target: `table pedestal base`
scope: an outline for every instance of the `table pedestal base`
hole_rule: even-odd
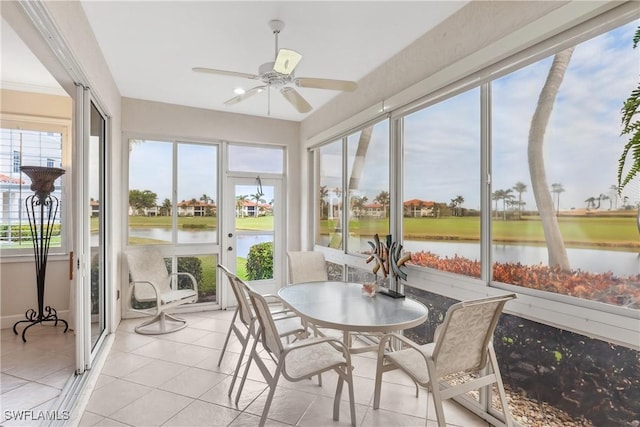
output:
[[[54,322],[54,326],[58,326],[58,322],[64,323],[65,328],[63,332],[66,333],[68,329],[68,323],[64,320],[57,317],[57,313],[55,309],[49,306],[44,307],[45,316],[43,313],[38,313],[32,309],[27,310],[25,314],[26,320],[22,320],[17,322],[13,325],[13,331],[15,335],[18,335],[17,326],[22,323],[28,323],[28,325],[23,329],[22,334],[22,338],[23,342],[26,342],[26,338],[25,335],[27,330],[31,327],[37,324],[42,324],[45,322]]]

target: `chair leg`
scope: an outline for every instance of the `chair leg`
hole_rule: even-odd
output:
[[[384,357],[383,355],[379,355],[377,362],[375,382],[374,391],[374,396],[373,409],[379,409],[381,390],[381,383],[383,371]]]
[[[239,387],[236,396],[235,401],[235,405],[237,406],[247,377],[250,366],[254,356],[254,353],[258,357],[256,352],[256,348],[260,337],[254,337],[253,343],[251,349],[249,358],[245,367]]]
[[[231,323],[231,324],[227,333],[221,353],[218,362],[218,367],[221,366],[221,363],[227,347],[231,332],[232,332],[233,326],[235,323],[236,318],[238,314],[238,309],[237,307],[232,318]]]
[[[427,368],[430,380],[430,386],[436,412],[436,416],[438,424],[438,427],[446,427],[446,423],[445,418],[442,401],[442,397],[440,393],[440,384],[434,362],[431,360],[426,360]],[[427,418],[428,420],[428,413]]]
[[[282,368],[282,361],[277,366],[272,378],[270,380],[266,378],[270,389],[263,410],[260,422],[258,427],[264,427],[271,404],[276,391],[276,388]]]
[[[238,337],[242,342],[242,347],[241,352],[239,356],[230,386],[228,391],[228,395],[230,398],[239,372],[241,367],[244,356],[246,352],[247,347],[250,340],[250,331],[248,331],[246,336],[241,338],[238,335]],[[235,330],[237,335],[241,331]]]
[[[344,380],[344,372],[338,372],[338,378],[336,387],[336,391],[334,396],[333,415],[333,420],[338,422],[339,418],[339,410],[342,391]],[[339,371],[339,368],[335,369]]]
[[[342,371],[339,367],[334,369],[338,375],[338,379],[334,398],[333,415],[333,421],[339,421],[339,415],[342,391],[344,382],[347,382],[348,388],[350,409],[351,423],[353,427],[357,426],[356,425],[355,403],[353,385],[353,378],[350,363],[345,366],[345,371]]]
[[[501,376],[495,352],[491,344],[488,349],[489,353],[489,358],[492,370],[495,375],[498,392],[504,416],[505,420],[505,425],[508,427],[512,427],[513,423],[511,415],[506,396],[506,394]]]

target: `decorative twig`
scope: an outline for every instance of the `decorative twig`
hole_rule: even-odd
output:
[[[392,241],[392,235],[386,235],[386,243],[381,242],[378,234],[374,234],[374,242],[370,241],[368,243],[372,248],[370,255],[366,261],[368,263],[374,260],[377,261],[372,270],[375,275],[381,270],[384,279],[391,273],[395,279],[396,277],[406,281],[407,275],[401,268],[406,262],[411,259],[411,252],[403,253],[403,246]]]

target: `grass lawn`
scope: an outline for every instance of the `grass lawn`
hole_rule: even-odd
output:
[[[637,248],[640,244],[635,216],[623,217],[604,216],[600,217],[575,216],[573,217],[559,217],[559,223],[566,245],[570,247],[591,247],[595,246]],[[404,240],[443,240],[480,241],[480,217],[445,217],[443,218],[403,218]],[[544,235],[540,218],[533,217],[524,217],[520,220],[510,220],[494,219],[492,223],[493,242],[523,242],[535,244],[545,244]],[[356,235],[370,237],[377,233],[381,236],[388,234],[388,222],[384,220],[361,220],[350,222],[350,231]],[[328,234],[335,225],[335,221],[325,220],[321,222],[321,234]]]

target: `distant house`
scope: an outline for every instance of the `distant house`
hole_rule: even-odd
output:
[[[385,218],[385,210],[383,205],[375,202],[368,204],[364,204],[360,213],[360,216],[375,218]]]
[[[411,199],[403,203],[403,213],[405,217],[431,217],[435,216],[435,202],[431,201],[427,201],[418,199]]]
[[[91,199],[90,202],[90,207],[91,217],[98,217],[100,213],[100,204],[98,201]]]
[[[272,210],[272,206],[268,204],[260,204],[253,201],[247,200],[243,200],[242,207],[238,206],[236,208],[236,217],[251,217],[262,216],[270,214]]]
[[[196,217],[211,216],[215,215],[216,211],[216,205],[212,203],[207,203],[203,201],[185,201],[177,203],[178,211],[178,216],[191,216]],[[157,210],[159,213],[159,206]]]

